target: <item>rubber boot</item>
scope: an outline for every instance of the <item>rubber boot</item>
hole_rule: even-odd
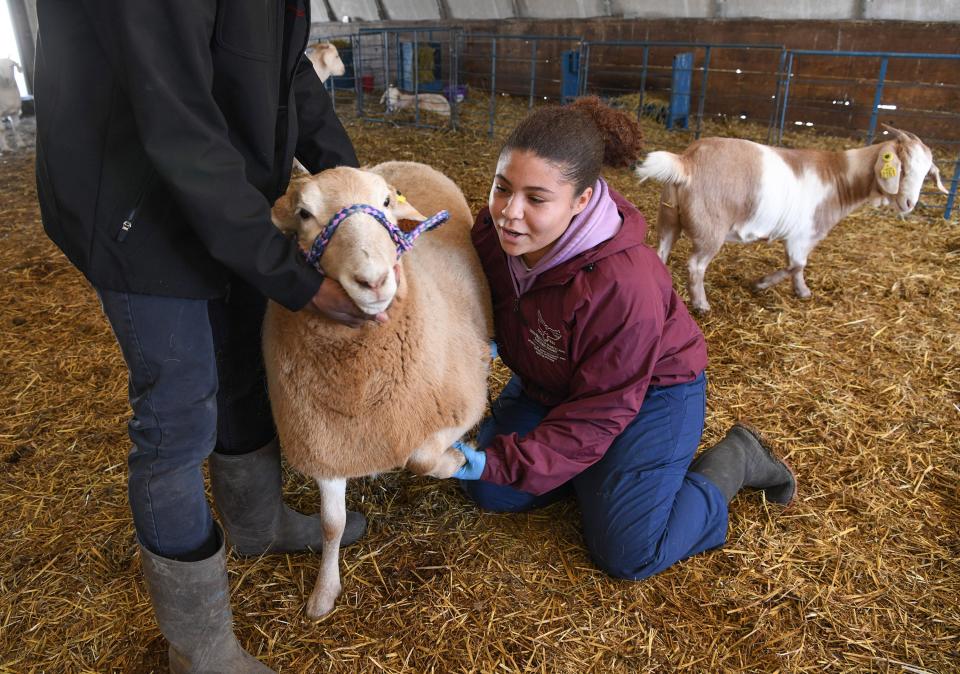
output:
[[[319,514],[308,516],[291,509],[283,503],[281,490],[282,484],[279,444],[275,439],[260,449],[242,455],[227,455],[214,452],[209,456],[209,468],[213,498],[230,545],[237,554],[244,556],[257,556],[267,553],[284,553],[310,550],[321,553],[323,545],[323,531]],[[360,513],[348,510],[341,548],[360,539],[366,530],[366,518]]]
[[[687,470],[705,476],[719,488],[729,503],[739,490],[746,487],[763,491],[768,501],[781,504],[789,504],[796,492],[796,479],[790,467],[782,460],[777,458],[755,429],[738,421],[720,442],[700,454]]]
[[[171,674],[262,674],[274,672],[243,649],[234,635],[222,532],[217,528],[219,547],[217,552],[205,560],[190,562],[177,561],[158,556],[140,545],[143,574],[160,630],[169,643],[169,666]]]

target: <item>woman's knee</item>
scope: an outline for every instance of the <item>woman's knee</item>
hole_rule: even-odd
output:
[[[600,569],[612,577],[629,580],[640,580],[650,577],[665,568],[660,557],[657,541],[638,541],[635,537],[626,535],[622,532],[609,532],[603,535],[587,536],[587,546],[594,564]]]
[[[461,487],[465,494],[481,509],[492,512],[505,513],[521,512],[539,507],[544,498],[505,486],[494,484],[480,480],[460,481]]]

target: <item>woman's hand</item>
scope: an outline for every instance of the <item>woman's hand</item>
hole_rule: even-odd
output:
[[[463,480],[479,480],[483,472],[486,461],[486,456],[485,451],[479,450],[470,443],[459,441],[455,441],[452,446],[464,454],[466,461],[451,477]]]

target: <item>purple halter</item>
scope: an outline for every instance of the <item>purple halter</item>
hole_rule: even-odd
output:
[[[388,219],[384,212],[372,206],[364,204],[354,204],[338,211],[330,220],[322,232],[314,241],[309,251],[306,255],[306,262],[319,269],[318,264],[319,260],[339,225],[350,216],[358,212],[366,213],[378,221],[387,231],[397,248],[398,256],[412,249],[415,240],[423,233],[435,228],[449,219],[448,211],[442,210],[433,216],[420,223],[408,233],[404,232]]]

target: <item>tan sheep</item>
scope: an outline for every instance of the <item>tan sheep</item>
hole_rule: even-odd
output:
[[[339,282],[361,310],[374,315],[389,306],[390,321],[354,329],[303,312],[293,313],[271,302],[264,324],[264,351],[271,401],[281,444],[289,464],[318,482],[322,498],[321,515],[325,534],[320,573],[307,605],[307,613],[314,618],[330,612],[341,589],[338,568],[338,548],[345,521],[345,480],[403,467],[421,475],[448,478],[464,463],[464,456],[450,445],[478,422],[485,410],[492,317],[488,288],[469,236],[473,217],[461,192],[451,180],[428,166],[409,162],[389,162],[367,170],[340,167],[294,181],[274,208],[274,220],[281,228],[295,233],[306,250],[336,212],[357,202],[382,208],[392,223],[399,219],[425,219],[411,204],[430,215],[444,208],[450,212],[450,221],[418,238],[415,246],[400,257],[384,226],[365,213],[355,213],[342,222],[319,261],[326,274]],[[397,200],[398,187],[409,201]]]
[[[324,82],[332,76],[337,77],[343,76],[346,72],[346,68],[335,45],[328,42],[319,42],[307,49],[307,58],[312,64],[321,82]]]

